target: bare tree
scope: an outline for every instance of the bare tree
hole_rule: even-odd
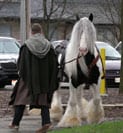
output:
[[[64,14],[66,6],[66,1],[68,0],[61,0],[61,2],[59,2],[56,0],[43,0],[42,7],[43,15],[42,24],[44,29],[44,33],[46,37],[50,40],[52,38],[53,34],[58,27],[61,21],[62,17]],[[51,32],[50,30],[50,25],[51,23],[55,23],[54,26],[54,30],[53,28]],[[55,20],[54,22],[52,21]]]
[[[109,22],[111,26],[110,31],[117,41],[117,42],[121,41],[121,30],[120,26],[121,22],[121,5],[120,7],[121,3],[121,0],[103,0],[101,3],[101,0],[98,7],[100,12],[100,13],[104,15]],[[108,41],[112,42],[112,40],[110,40]]]

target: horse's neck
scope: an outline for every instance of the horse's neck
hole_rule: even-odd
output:
[[[73,45],[70,44],[70,46],[69,44],[66,50],[66,61],[71,60],[75,58],[77,58],[79,52],[79,48],[75,47],[76,45],[77,44]]]

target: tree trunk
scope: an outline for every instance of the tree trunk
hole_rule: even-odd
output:
[[[123,0],[122,0],[121,5],[121,38],[122,44],[121,51],[122,49],[121,56],[122,56],[121,59],[121,68],[120,81],[119,93],[123,93]]]

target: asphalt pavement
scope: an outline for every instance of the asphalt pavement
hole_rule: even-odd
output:
[[[8,126],[9,124],[12,120],[12,116],[10,115],[6,115],[1,118],[0,119],[0,133],[35,133],[35,131],[41,127],[41,119],[40,115],[31,115],[25,114],[23,117],[22,121],[21,121],[19,130],[18,132],[11,129],[10,130]],[[108,89],[107,94],[108,92],[109,96],[103,97],[102,98],[105,104],[106,103],[123,103],[122,100],[123,102],[123,97],[122,95],[118,95],[118,88],[114,88],[116,89]],[[112,118],[117,117],[115,118],[119,117],[120,113],[122,115],[123,112],[120,107],[118,111],[116,111],[113,108],[114,112],[111,110],[107,110],[107,116]],[[68,93],[68,89],[67,91],[63,91],[63,94],[61,94],[65,97],[64,98],[63,100],[69,98],[68,97],[67,95]],[[10,90],[11,92],[12,88],[11,86],[7,86],[3,89],[6,90]],[[116,116],[113,116],[113,114],[116,114]],[[113,105],[112,107],[114,108]]]
[[[11,129],[7,126],[11,123],[12,119],[12,116],[8,116],[1,118],[0,119],[0,133],[35,133],[35,131],[41,127],[41,120],[40,116],[34,116],[34,115],[32,116],[28,115],[30,116],[25,115],[24,117],[23,115],[23,118],[20,124],[19,130],[18,131],[16,130]]]

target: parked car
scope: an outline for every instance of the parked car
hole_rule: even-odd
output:
[[[106,75],[105,73],[106,83],[106,87],[119,87],[120,80],[120,76],[121,60],[121,56],[119,52],[112,46],[109,43],[97,41],[96,44],[96,45],[100,52],[101,48],[104,48],[106,53],[106,58],[105,65],[106,63],[105,69],[105,71]],[[59,40],[57,41],[53,41],[52,43],[55,49],[58,48],[59,45],[63,45],[62,44],[64,40]],[[68,41],[67,42],[68,44]]]
[[[19,54],[20,43],[14,38],[8,37],[0,37],[0,88],[6,86],[4,85],[9,85],[13,82],[12,81],[17,79],[18,78],[17,67],[16,65]]]
[[[105,76],[106,80],[106,86],[109,87],[119,87],[120,80],[120,76],[121,60],[121,56],[119,52],[113,47],[109,44],[105,42],[96,42],[96,45],[99,49],[104,48],[106,53],[106,63],[105,61],[106,66],[104,67],[106,67],[105,72],[106,70],[106,78]]]

